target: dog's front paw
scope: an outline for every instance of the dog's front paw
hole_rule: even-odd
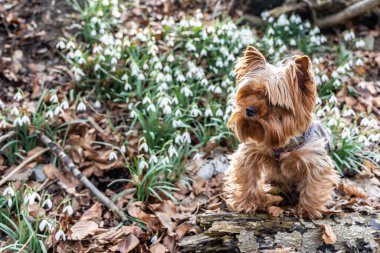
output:
[[[319,219],[323,217],[323,210],[321,209],[316,209],[315,207],[311,207],[298,204],[295,209],[296,215],[303,218],[305,217],[311,219]]]

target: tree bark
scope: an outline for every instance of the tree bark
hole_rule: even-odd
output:
[[[363,0],[352,5],[337,13],[320,19],[316,19],[314,24],[321,28],[331,27],[332,26],[344,23],[346,21],[352,18],[371,10],[377,6],[380,5],[380,0]]]
[[[314,221],[299,219],[292,217],[283,217],[273,218],[265,214],[246,214],[224,213],[217,213],[215,214],[202,214],[197,216],[197,223],[201,228],[203,232],[200,234],[185,237],[179,244],[182,252],[259,252],[281,248],[285,252],[317,252],[319,249],[322,252],[328,251],[357,252],[378,252],[379,248],[380,232],[380,217],[378,214],[374,215],[360,215],[356,213],[351,213],[342,218],[327,218]],[[331,226],[333,231],[337,238],[336,243],[329,245],[325,244],[322,238],[323,233],[322,224],[327,224]]]

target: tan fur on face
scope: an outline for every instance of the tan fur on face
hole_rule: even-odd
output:
[[[320,218],[325,208],[326,203],[330,200],[333,187],[337,184],[339,178],[325,149],[325,143],[323,139],[314,139],[298,149],[280,155],[280,165],[276,163],[272,148],[284,147],[295,136],[302,134],[310,127],[312,120],[312,112],[314,108],[316,99],[316,90],[311,62],[308,56],[294,56],[281,66],[277,67],[269,64],[258,50],[252,47],[248,47],[243,57],[239,59],[235,68],[237,85],[236,108],[229,121],[229,126],[235,129],[235,133],[241,143],[238,150],[231,156],[231,164],[227,174],[225,191],[227,195],[227,203],[233,210],[246,212],[250,212],[268,207],[271,203],[270,196],[266,194],[265,189],[266,184],[274,184],[281,188],[285,194],[294,191],[299,195],[299,201],[296,210],[298,214],[314,218]],[[253,116],[246,116],[246,107],[256,107],[257,113]]]

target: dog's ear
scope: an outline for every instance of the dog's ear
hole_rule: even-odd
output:
[[[265,66],[266,60],[264,56],[259,52],[259,50],[252,46],[248,46],[245,51],[243,57],[238,58],[235,67],[236,80],[237,82],[249,72],[260,67],[261,67]]]
[[[312,115],[315,105],[317,96],[316,87],[313,71],[312,63],[310,59],[306,54],[301,56],[296,56],[291,60],[286,69],[286,78],[291,88],[296,91],[294,101],[297,108],[295,108],[297,112],[296,112],[306,123],[311,122]]]

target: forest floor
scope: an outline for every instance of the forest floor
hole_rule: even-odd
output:
[[[182,250],[178,244],[184,237],[198,234],[206,229],[197,222],[197,216],[228,212],[222,193],[224,172],[228,167],[228,156],[236,147],[236,141],[226,129],[222,111],[219,121],[208,121],[198,118],[200,124],[211,128],[204,132],[181,132],[180,146],[173,145],[174,137],[161,134],[166,128],[156,129],[151,125],[164,125],[163,121],[153,121],[149,127],[128,118],[133,110],[129,105],[144,106],[143,97],[135,94],[125,96],[123,91],[105,88],[112,78],[123,79],[121,73],[107,68],[107,78],[100,74],[101,82],[97,83],[89,79],[98,77],[89,73],[95,64],[80,66],[88,82],[77,81],[76,64],[68,55],[77,51],[70,49],[61,50],[56,47],[63,37],[66,45],[77,35],[83,55],[87,57],[96,46],[96,41],[82,39],[88,35],[80,33],[87,21],[78,21],[80,15],[65,1],[47,1],[2,0],[0,7],[0,88],[1,129],[0,177],[8,180],[1,182],[0,217],[0,251],[39,252],[89,252],[174,252]],[[316,74],[323,84],[320,88],[321,103],[316,112],[321,121],[337,131],[337,161],[344,183],[335,191],[329,219],[344,219],[354,214],[374,217],[369,227],[374,231],[370,241],[360,242],[362,251],[373,252],[379,249],[379,239],[380,184],[379,153],[380,132],[380,26],[355,25],[348,31],[354,31],[357,37],[346,40],[348,46],[343,51],[340,42],[351,33],[339,28],[330,30],[323,34],[334,48],[327,46],[315,53],[311,51],[313,63],[323,72]],[[226,11],[230,11],[228,6],[211,7],[206,4],[185,1],[175,4],[148,1],[139,6],[129,5],[123,10],[124,26],[131,30],[150,26],[158,43],[157,50],[166,56],[171,53],[164,40],[163,17],[169,15],[178,22],[188,16],[197,16],[196,8],[203,8],[203,17],[209,26]],[[62,165],[35,135],[35,130],[41,130],[68,154],[82,173],[105,195],[127,214],[129,222],[123,223],[71,174],[60,169]],[[143,167],[152,165],[162,150],[156,149],[157,155],[148,154],[153,145],[159,146],[161,142],[155,139],[170,139],[168,155],[161,157],[181,169],[151,176]],[[209,101],[214,98],[205,91],[199,96],[198,106],[210,106],[213,114],[218,114],[218,103],[227,104],[228,97],[220,95],[213,88],[217,98],[214,108]],[[269,215],[276,219],[294,217],[292,206],[273,207]],[[321,252],[332,252],[348,248],[328,246],[335,235],[334,231],[318,234],[326,247],[320,248]],[[297,249],[297,243],[283,246],[278,241],[269,246],[261,241],[257,249],[280,249],[287,253]],[[52,123],[44,123],[48,118],[56,96],[61,103],[62,113],[55,117]],[[363,148],[373,153],[362,153],[369,159],[349,160],[347,165],[339,160],[348,156],[343,152],[360,153]],[[269,30],[250,27],[254,35],[264,39]],[[353,141],[345,146],[345,129],[352,124],[358,127],[349,130]],[[352,67],[339,77],[334,77],[334,69],[348,65]],[[15,124],[19,114],[29,116],[29,124]],[[200,62],[211,81],[213,73],[208,67],[211,63]],[[123,59],[124,50],[116,66],[118,70],[130,62]],[[232,18],[237,22],[243,11],[233,10]],[[51,229],[41,228],[43,219],[53,225]],[[300,46],[285,52],[292,53],[304,52]],[[181,98],[178,94],[179,103],[194,108],[185,102],[188,96]],[[43,203],[49,199],[53,207],[45,208]],[[149,131],[162,137],[149,139]],[[70,107],[67,111],[62,105],[67,99]],[[227,137],[216,138],[220,129]],[[361,38],[362,45],[355,46],[356,38]],[[189,89],[196,95],[198,84]],[[339,114],[335,123],[328,117]],[[12,131],[17,133],[7,138],[1,138]],[[184,58],[177,58],[184,62],[191,57],[191,53]],[[142,39],[136,46],[146,47]],[[19,193],[10,195],[8,187]],[[336,230],[336,235],[338,239],[343,230]],[[330,62],[344,61],[341,66]],[[12,114],[13,108],[18,108],[18,114]],[[240,56],[244,49],[233,53]],[[150,57],[133,51],[137,56]],[[202,139],[206,132],[211,138]],[[218,65],[218,56],[212,64]],[[179,40],[188,36],[184,32]],[[25,237],[22,229],[29,231]],[[159,104],[158,100],[147,104]],[[11,233],[7,227],[18,232]],[[20,170],[10,177],[15,169]],[[159,184],[168,179],[168,184]],[[200,109],[204,115],[208,110]],[[17,92],[23,97],[17,99]],[[79,108],[83,103],[84,111]],[[90,56],[86,61],[94,60]],[[35,229],[26,229],[29,225]],[[190,120],[184,122],[191,125]],[[39,240],[44,246],[38,245]]]

